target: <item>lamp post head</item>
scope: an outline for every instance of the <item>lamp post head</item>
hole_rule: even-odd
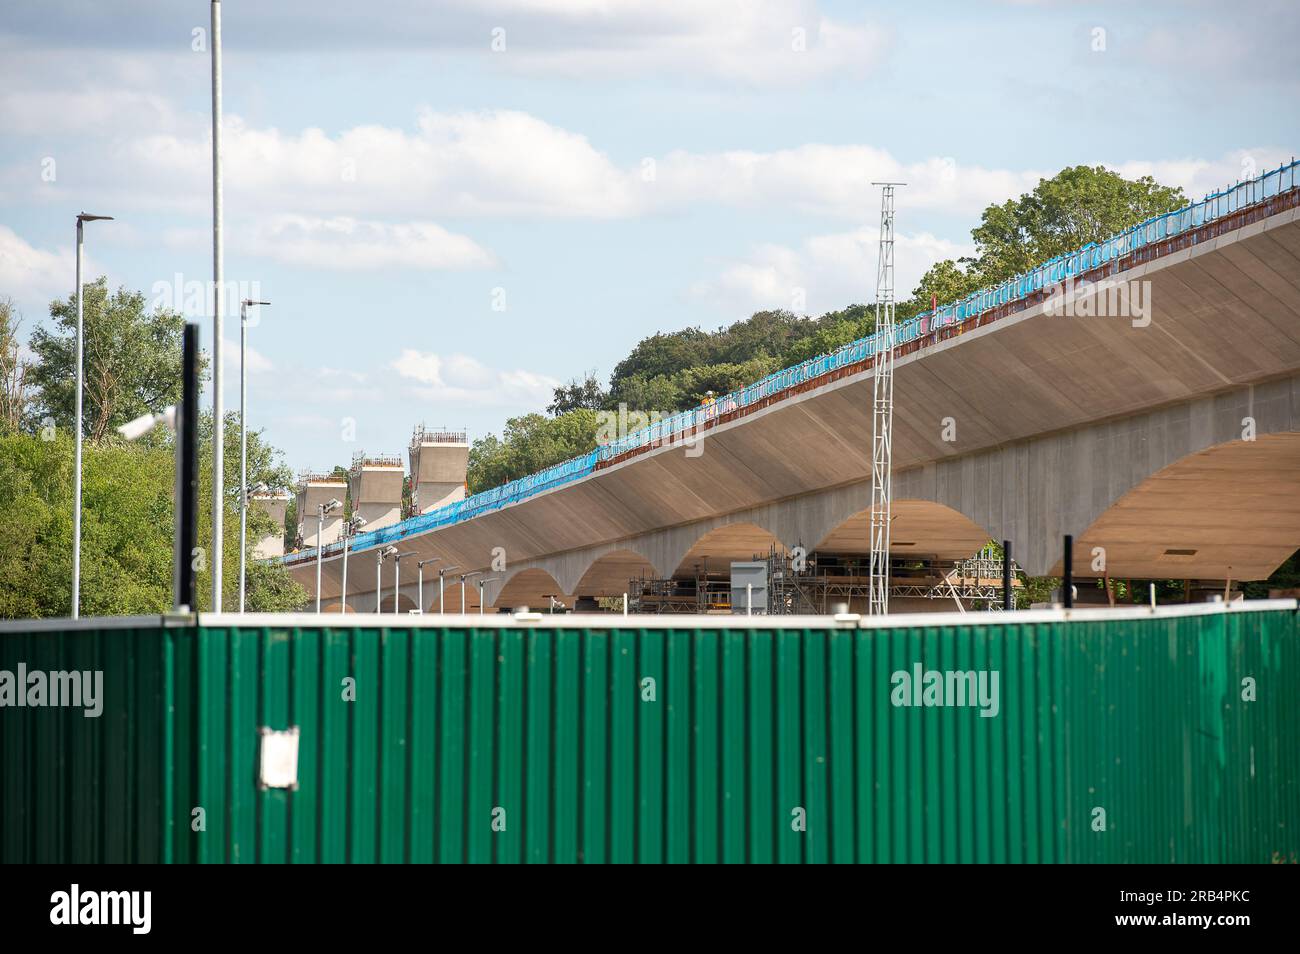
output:
[[[336,498],[334,498],[329,501],[319,505],[320,512],[322,517],[327,513],[331,513],[342,506],[342,503]]]
[[[113,220],[112,216],[95,215],[82,212],[77,215],[77,222],[80,224],[88,221]]]

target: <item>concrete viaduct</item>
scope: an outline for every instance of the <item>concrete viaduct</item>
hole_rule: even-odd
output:
[[[1076,535],[1075,574],[1090,576],[1098,547],[1110,578],[1264,579],[1300,546],[1300,222],[1293,194],[1191,241],[1165,243],[1105,278],[1138,283],[1149,321],[1105,313],[1102,286],[1085,286],[1075,300],[1090,317],[1057,315],[1041,296],[978,318],[896,359],[893,553],[952,559],[969,556],[988,539],[1011,540],[1017,562],[1031,575],[1059,575],[1062,534]],[[416,560],[441,559],[427,570],[423,609],[437,611],[436,566],[459,566],[445,589],[448,611],[460,610],[459,572],[472,569],[495,579],[483,588],[487,607],[546,607],[549,597],[618,596],[639,576],[664,577],[751,557],[773,546],[842,553],[866,552],[870,480],[872,371],[866,367],[718,421],[693,448],[659,447],[616,462],[581,479],[469,520],[400,540],[400,589],[399,610],[416,607]],[[350,555],[348,609],[375,610],[375,547]],[[338,609],[342,562],[339,552],[326,552],[322,591],[326,605]],[[312,553],[287,560],[296,578],[314,592],[316,562]],[[383,565],[383,607],[393,609],[394,564]],[[465,604],[477,610],[479,590],[472,586]]]

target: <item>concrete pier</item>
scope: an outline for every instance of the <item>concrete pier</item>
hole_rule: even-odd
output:
[[[416,428],[409,446],[410,470],[415,511],[421,514],[464,499],[469,447],[466,431],[428,429],[421,425]]]

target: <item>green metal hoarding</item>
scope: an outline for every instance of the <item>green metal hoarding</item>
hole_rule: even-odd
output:
[[[0,623],[0,861],[324,862],[1260,862],[1297,860],[1300,844],[1300,623],[1294,600],[1241,605],[894,617],[882,625],[852,617],[554,617],[215,616]],[[102,672],[98,717],[83,704],[52,707],[56,675],[33,697],[33,673]],[[288,786],[263,774],[265,730],[297,729],[297,765]]]

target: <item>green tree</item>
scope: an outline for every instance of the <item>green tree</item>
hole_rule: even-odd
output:
[[[547,409],[551,415],[555,416],[581,409],[600,410],[609,398],[596,376],[596,372],[592,370],[587,372],[582,380],[572,379],[566,384],[556,387],[553,392],[553,400]]]
[[[913,301],[924,310],[929,310],[932,304],[942,305],[958,301],[979,290],[984,285],[980,273],[972,267],[973,262],[967,258],[959,261],[947,260],[936,263],[923,275],[913,294]]]
[[[18,334],[21,320],[10,299],[0,299],[0,432],[17,430],[26,420],[30,401],[29,382],[30,364],[22,357]]]
[[[620,384],[619,403],[625,404],[630,410],[646,412],[657,410],[662,412],[682,409],[690,405],[689,398],[684,394],[680,371],[670,376],[660,374],[649,379],[639,374],[623,379]],[[608,410],[617,411],[617,403]]]
[[[1188,203],[1181,188],[1162,186],[1149,176],[1131,180],[1103,167],[1069,166],[1052,178],[1040,180],[1034,190],[1015,199],[987,207],[978,226],[971,232],[977,250],[974,258],[936,263],[925,275],[912,295],[915,305],[928,309],[933,294],[940,305],[952,303],[978,290],[1025,273],[1047,261],[1091,244],[1100,243],[1151,217],[1184,207]]]
[[[1051,179],[1041,180],[1032,192],[1000,205],[989,206],[972,235],[977,247],[977,271],[986,284],[995,284],[1023,273],[1048,260],[1107,239],[1148,218],[1184,207],[1187,201],[1181,188],[1162,186],[1148,175],[1131,181],[1104,167],[1069,166]]]
[[[81,574],[81,612],[85,615],[153,614],[164,611],[170,603],[171,579],[173,463],[170,455],[148,447],[90,444],[84,448]],[[31,434],[11,433],[0,437],[0,499],[8,500],[0,556],[0,617],[66,616],[70,613],[72,510],[72,435],[60,431],[47,441]]]
[[[256,507],[250,507],[247,514],[246,607],[249,611],[269,612],[290,611],[303,608],[307,602],[307,594],[280,565],[258,565],[251,554],[260,539],[281,531],[269,516]],[[239,418],[236,411],[227,415],[223,436],[223,462],[225,497],[225,513],[223,523],[223,608],[238,605],[240,454]],[[249,488],[286,492],[291,486],[293,477],[280,452],[269,444],[260,430],[250,430],[247,441]],[[197,576],[199,610],[211,608],[212,498],[210,492],[200,494],[198,544],[209,556]],[[200,418],[200,488],[212,488],[212,416],[206,413]],[[168,440],[165,450],[169,458],[174,453],[172,440]]]
[[[842,346],[872,334],[875,327],[875,312],[872,306],[854,305],[839,311],[829,313],[816,320],[814,330],[795,339],[782,355],[778,363],[780,367],[790,367],[810,358],[833,352]]]
[[[81,613],[86,616],[161,613],[171,606],[175,462],[173,441],[163,431],[164,439],[129,443],[114,439],[85,443],[83,466]],[[68,431],[55,431],[49,441],[30,433],[0,433],[0,498],[7,502],[0,538],[0,618],[64,616],[70,613],[73,437]],[[254,563],[250,553],[246,592],[248,608],[259,611],[302,609],[308,597],[280,565]],[[238,433],[232,426],[226,443],[227,488],[224,554],[227,606],[238,598]],[[278,489],[288,472],[257,432],[249,440],[250,477]],[[211,554],[211,497],[200,493],[199,547]],[[249,509],[249,544],[276,530],[270,518],[256,509]],[[198,580],[199,610],[210,607],[210,557]],[[201,444],[201,485],[211,486],[211,442]],[[210,435],[210,421],[203,421],[203,431]]]
[[[470,493],[480,492],[549,467],[593,450],[596,445],[598,414],[595,410],[581,409],[552,418],[539,414],[530,414],[508,419],[501,439],[490,434],[475,441],[470,449],[468,465],[468,481]]]
[[[85,435],[95,442],[104,438],[112,429],[147,412],[155,412],[179,402],[181,395],[181,352],[184,316],[161,309],[147,314],[143,293],[120,288],[110,296],[104,276],[83,286],[84,356],[84,407]],[[30,345],[38,360],[31,373],[41,413],[50,415],[60,427],[72,427],[75,421],[76,315],[75,295],[50,304],[53,329],[36,328]]]

